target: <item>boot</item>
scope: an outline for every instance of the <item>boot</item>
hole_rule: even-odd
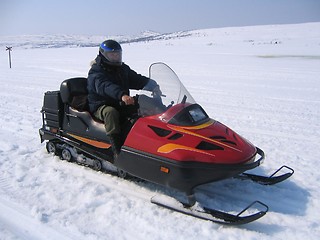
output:
[[[113,154],[114,154],[114,159],[116,159],[120,153],[122,144],[121,138],[120,134],[113,134],[109,136],[109,138]]]

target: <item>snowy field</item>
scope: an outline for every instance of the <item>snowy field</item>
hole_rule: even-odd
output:
[[[208,204],[225,211],[238,211],[254,200],[259,200],[267,204],[270,209],[266,216],[253,223],[237,227],[228,227],[197,219],[167,210],[150,203],[150,197],[170,190],[153,184],[128,181],[74,164],[62,161],[46,152],[44,144],[40,144],[38,130],[42,124],[40,111],[42,106],[44,91],[57,90],[62,80],[77,76],[87,76],[90,61],[96,56],[98,48],[34,48],[26,49],[15,47],[12,53],[12,70],[8,66],[8,52],[1,49],[0,62],[0,239],[204,239],[320,239],[320,200],[319,175],[320,103],[320,23],[307,24],[197,30],[190,32],[183,37],[173,34],[163,40],[127,44],[123,45],[125,62],[138,72],[147,75],[149,64],[160,61],[167,63],[177,74],[198,103],[202,105],[211,117],[225,124],[265,151],[266,157],[264,164],[252,172],[270,174],[281,165],[285,164],[295,169],[295,173],[289,180],[273,186],[262,186],[252,182],[229,179],[201,187],[196,192],[197,196],[207,199]]]

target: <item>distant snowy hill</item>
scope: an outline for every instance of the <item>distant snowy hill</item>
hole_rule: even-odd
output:
[[[15,48],[31,49],[32,48],[48,48],[79,47],[95,47],[99,45],[103,41],[109,38],[114,39],[122,43],[127,42],[139,41],[143,41],[160,34],[148,31],[142,33],[138,37],[122,36],[103,36],[69,35],[65,34],[49,35],[32,35],[10,36],[0,36],[0,47],[7,46],[11,46]]]
[[[123,44],[124,43],[143,42],[147,41],[160,40],[166,40],[174,38],[178,38],[188,36],[189,36],[193,33],[185,32],[181,32],[162,34],[156,32],[150,31],[145,31],[137,36],[126,36],[122,35],[110,36],[97,36],[75,35],[60,34],[52,35],[31,35],[9,36],[0,36],[0,47],[9,46],[16,48],[28,49],[37,48],[51,48],[74,47],[94,47],[98,46],[101,42],[107,39],[113,39],[118,41]]]
[[[207,45],[223,45],[241,42],[252,45],[281,44],[285,42],[295,41],[299,40],[304,41],[306,36],[309,38],[307,42],[310,44],[310,38],[317,38],[318,36],[316,29],[320,30],[320,23],[310,23],[306,24],[303,24],[304,28],[296,28],[300,24],[284,25],[252,26],[246,27],[236,27],[222,28],[204,29],[188,31],[182,31],[170,33],[159,33],[151,31],[145,31],[136,36],[127,36],[123,35],[111,36],[95,36],[58,34],[56,35],[32,35],[10,36],[0,36],[0,47],[11,46],[15,48],[21,48],[25,49],[36,48],[88,47],[96,47],[103,41],[110,38],[118,41],[123,44],[124,43],[144,42],[153,41],[190,38],[206,38],[211,40]],[[317,44],[320,44],[319,39],[315,39]],[[245,40],[242,36],[246,36]]]

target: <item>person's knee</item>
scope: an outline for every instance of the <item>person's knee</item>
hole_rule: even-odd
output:
[[[116,108],[111,107],[107,107],[103,110],[103,114],[102,114],[105,121],[105,122],[108,121],[119,121],[119,117],[120,117],[118,110],[114,109]]]
[[[121,131],[120,126],[120,119],[119,121],[120,116],[119,112],[114,108],[109,106],[105,108],[104,108],[102,112],[103,117],[105,125],[106,133],[107,135],[120,134]]]

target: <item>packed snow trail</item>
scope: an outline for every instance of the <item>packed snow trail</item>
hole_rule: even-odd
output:
[[[30,210],[22,208],[22,207],[6,200],[0,198],[0,213],[1,211],[0,220],[0,228],[6,229],[8,235],[14,239],[33,239],[35,240],[50,239],[54,240],[59,239],[75,239],[81,237],[68,232],[63,231],[51,227],[45,224],[46,220],[46,215],[41,213],[40,219],[36,218],[31,213],[30,215]]]

